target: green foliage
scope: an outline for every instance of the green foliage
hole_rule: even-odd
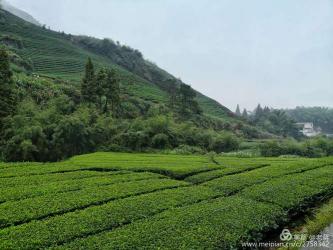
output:
[[[118,80],[114,70],[109,70],[108,72],[107,70],[106,80],[104,89],[104,93],[106,98],[106,103],[105,107],[107,112],[108,106],[109,101],[111,105],[111,110],[114,117],[118,117],[120,110],[120,108],[119,110],[121,104],[120,99],[120,93],[119,78]]]
[[[241,113],[239,104],[237,104],[237,107],[235,112],[236,116],[240,117],[242,114]]]
[[[267,107],[263,108],[259,104],[251,116],[248,116],[247,119],[249,121],[253,124],[260,127],[265,130],[273,134],[279,135],[284,137],[288,137],[288,136],[296,138],[300,138],[301,136],[299,130],[296,125],[296,121],[289,116],[288,116],[286,112],[282,110],[271,109]]]
[[[103,176],[106,174],[102,172],[90,171],[72,171],[74,172],[56,173],[51,173],[47,174],[47,173],[40,175],[35,175],[17,176],[13,176],[10,178],[3,179],[0,185],[4,192],[6,192],[5,188],[12,188],[16,186],[25,185],[44,186],[42,185],[48,184],[55,183],[59,181],[79,181],[88,178]],[[29,167],[31,168],[34,165],[31,163],[26,163],[25,165],[21,165],[18,167],[23,167],[23,169]],[[124,171],[114,171],[107,174],[107,176],[111,174],[120,174],[127,173]],[[45,164],[39,164],[39,166],[47,167]],[[13,174],[13,167],[15,166],[10,165],[10,166]],[[31,189],[27,191],[32,191]]]
[[[62,157],[66,158],[70,156],[79,154],[90,151],[94,146],[93,136],[93,132],[91,129],[91,125],[94,121],[94,117],[92,117],[88,112],[92,110],[86,109],[79,109],[78,111],[70,116],[66,116],[60,120],[54,130],[51,143],[60,151],[55,153],[59,158]]]
[[[164,149],[168,147],[169,147],[170,143],[169,142],[169,138],[166,134],[160,133],[158,134],[156,134],[152,139],[152,147],[159,149]]]
[[[13,46],[9,46],[11,51],[21,59],[14,62],[19,64],[18,70],[25,67],[28,72],[32,71],[40,76],[47,76],[57,80],[59,78],[67,80],[71,80],[70,85],[79,83],[82,77],[82,73],[88,57],[94,61],[96,73],[100,68],[114,68],[121,84],[122,91],[127,94],[134,96],[147,101],[156,102],[167,104],[167,91],[168,85],[165,80],[175,78],[152,63],[145,60],[140,52],[134,49],[115,43],[108,39],[101,40],[94,38],[70,35],[42,28],[26,22],[12,15],[7,12],[1,11],[0,33],[0,37],[9,37]],[[231,119],[231,112],[220,104],[213,100],[198,93],[197,100],[204,113],[210,115],[226,119]],[[22,43],[24,47],[14,45],[17,43]],[[3,45],[5,41],[0,41]],[[27,66],[21,65],[23,62]]]
[[[115,171],[110,173],[108,172],[95,177],[93,176],[95,175],[85,176],[89,178],[71,178],[68,180],[61,180],[61,186],[58,182],[42,183],[37,185],[29,183],[30,178],[19,178],[23,183],[17,183],[16,187],[8,187],[7,184],[5,189],[0,190],[1,197],[0,202],[18,201],[19,200],[37,197],[41,195],[41,194],[45,195],[57,193],[67,192],[74,191],[87,188],[94,188],[98,187],[102,188],[105,186],[114,184],[119,183],[152,179],[160,177],[158,175],[150,173],[131,173],[127,174],[123,172],[119,171]],[[25,189],[21,190],[17,188],[23,185],[25,182]]]
[[[95,137],[99,132],[94,130],[94,125],[97,118],[95,111],[83,106],[77,109],[74,113],[70,112],[69,115],[67,112],[71,110],[71,102],[65,102],[66,105],[59,105],[66,97],[59,97],[60,99],[55,99],[50,103],[48,108],[42,109],[36,105],[33,101],[26,100],[19,106],[17,114],[7,119],[4,131],[4,137],[6,141],[5,145],[3,146],[5,159],[8,161],[16,161],[20,160],[31,161],[47,161],[60,159],[90,151],[98,141]]]
[[[179,181],[155,178],[151,180],[128,181],[128,182],[112,184],[107,184],[100,188],[95,184],[99,181],[93,183],[91,188],[89,187],[72,191],[65,192],[65,197],[63,193],[51,193],[36,197],[14,201],[7,202],[0,207],[0,228],[7,227],[14,224],[19,224],[46,217],[53,214],[69,212],[78,209],[87,207],[95,204],[99,204],[117,199],[128,197],[134,195],[142,194],[168,188],[177,187],[186,185],[186,183]],[[4,211],[11,211],[11,213],[7,213]],[[62,185],[61,181],[59,184]]]
[[[224,168],[205,172],[190,176],[186,178],[185,179],[185,180],[192,183],[197,184],[209,181],[215,179],[220,178],[224,176],[241,173],[247,171],[253,170],[254,169],[264,167],[269,165],[267,164],[246,163],[246,165],[235,165],[237,166],[229,165],[224,165],[227,163],[223,163]],[[245,162],[242,163],[245,164]]]
[[[84,153],[91,152],[97,149],[117,151],[144,151],[156,149],[160,150],[178,148],[174,151],[180,153],[202,153],[212,150],[219,152],[228,152],[238,148],[238,141],[234,136],[217,131],[201,128],[191,122],[185,123],[180,123],[170,114],[148,116],[128,120],[123,118],[112,118],[103,114],[93,105],[88,106],[84,104],[79,105],[75,103],[76,95],[72,97],[61,95],[61,90],[56,90],[51,100],[46,96],[32,96],[41,103],[38,105],[35,100],[23,99],[17,109],[17,114],[6,119],[4,133],[5,142],[3,153],[6,161],[53,161]],[[25,88],[21,88],[22,94],[26,93]]]
[[[189,175],[213,170],[217,168],[216,164],[210,162],[208,158],[204,156],[191,154],[187,155],[163,154],[123,153],[114,153],[100,152],[98,153],[76,156],[67,161],[72,167],[78,166],[83,168],[93,166],[97,168],[101,168],[106,170],[111,169],[134,171],[142,172],[147,171],[166,175],[176,179],[183,179]],[[48,172],[48,169],[44,170]]]
[[[287,114],[289,115],[298,122],[313,122],[316,127],[320,127],[322,129],[324,133],[327,133],[332,134],[333,132],[333,109],[329,108],[321,107],[298,107],[295,109],[286,110]]]
[[[248,113],[246,109],[244,109],[241,115],[243,119],[247,120],[248,118]]]
[[[272,156],[291,155],[295,155],[309,157],[318,157],[329,156],[333,155],[333,141],[331,138],[317,137],[319,138],[308,139],[298,142],[294,140],[287,140],[279,141],[275,140],[267,141],[260,145],[260,151],[263,156]]]
[[[82,99],[84,102],[91,103],[96,103],[97,101],[97,95],[96,97],[97,91],[97,85],[95,76],[95,72],[93,64],[91,60],[91,58],[89,58],[86,65],[85,70],[85,75],[83,79],[82,80],[81,89],[81,93]]]
[[[9,57],[7,52],[4,48],[0,48],[0,129],[2,129],[3,125],[3,119],[14,113],[16,104],[15,87],[12,77],[12,73],[10,69],[9,61]]]
[[[259,232],[275,227],[279,217],[283,216],[284,214],[279,207],[267,204],[255,202],[250,200],[239,197],[231,197],[224,199],[219,199],[209,202],[205,202],[190,206],[167,211],[152,218],[133,223],[116,230],[95,235],[82,239],[75,240],[58,248],[59,249],[77,248],[92,249],[111,249],[119,247],[125,249],[131,249],[135,248],[146,249],[166,248],[173,249],[233,249],[237,248],[242,240],[260,240],[262,236]],[[235,223],[238,221],[242,221],[242,223]]]
[[[199,174],[195,182],[200,182],[210,180],[203,184],[212,188],[216,191],[224,195],[229,195],[239,191],[249,186],[256,185],[263,183],[271,179],[278,178],[282,176],[289,175],[294,173],[298,173],[321,167],[322,165],[312,162],[305,162],[299,161],[295,163],[284,164],[286,165],[276,163],[269,165],[260,165],[256,166],[248,167],[248,170],[254,169],[251,171],[246,171],[246,168],[241,171],[236,175],[223,173],[216,171],[212,173],[212,175]],[[219,176],[223,176],[220,178]]]
[[[40,123],[36,118],[41,110],[32,102],[26,101],[23,106],[22,103],[18,108],[18,113],[14,116],[7,119],[4,130],[4,139],[7,141],[3,147],[4,158],[8,161],[14,161],[20,159],[24,159],[27,161],[40,161],[45,160],[44,156],[48,154],[47,139],[46,135],[43,130]]]
[[[266,234],[286,225],[291,217],[308,210],[319,200],[331,195],[333,188],[333,177],[332,158],[313,159],[291,158],[261,158],[241,159],[215,155],[214,160],[220,164],[212,163],[207,155],[177,155],[117,153],[97,153],[87,155],[77,156],[68,161],[50,164],[26,163],[0,163],[0,244],[1,249],[90,249],[137,248],[152,249],[158,248],[187,249],[212,249],[216,248],[229,249],[239,249],[244,241],[257,242],[262,241]],[[138,129],[141,124],[135,124]],[[172,180],[171,178],[186,180]]]
[[[239,148],[239,142],[237,138],[230,134],[225,134],[227,135],[224,135],[214,138],[211,147],[211,149],[218,153],[224,152],[228,152],[236,150]]]
[[[289,211],[291,210],[304,212],[309,207],[308,205],[314,198],[319,199],[329,194],[332,190],[333,186],[331,181],[325,182],[325,185],[320,185],[320,181],[327,178],[332,179],[333,177],[333,169],[330,165],[330,167],[319,168],[318,170],[313,170],[303,173],[298,174],[295,176],[288,176],[268,181],[262,184],[243,190],[243,196],[250,197],[256,200],[268,202],[278,205]],[[269,194],[275,194],[273,196]]]
[[[184,84],[180,84],[178,97],[179,99],[177,102],[178,107],[175,107],[179,109],[178,111],[180,115],[180,116],[187,117],[191,115],[192,114],[199,114],[202,112],[196,100],[195,101],[196,93],[191,87],[191,86]]]
[[[175,189],[164,190],[143,195],[131,197],[110,202],[100,206],[95,206],[76,212],[69,213],[62,216],[54,217],[41,221],[33,221],[25,225],[20,226],[15,229],[11,228],[6,229],[0,232],[0,237],[5,243],[1,246],[7,248],[13,247],[18,248],[40,248],[50,246],[50,242],[59,244],[63,242],[67,242],[82,235],[91,234],[103,230],[113,229],[136,220],[143,219],[179,205],[192,204],[199,201],[213,196],[213,192],[209,188],[201,187],[183,187]],[[38,242],[33,240],[39,238]],[[89,225],[95,225],[93,228]]]
[[[202,154],[212,151],[219,153],[237,150],[243,137],[249,138],[267,136],[262,131],[233,116],[231,112],[221,105],[197,92],[190,87],[153,64],[145,60],[140,52],[106,39],[102,40],[85,37],[79,37],[59,33],[29,24],[1,10],[0,30],[2,41],[10,51],[11,55],[33,66],[29,69],[13,61],[16,72],[14,79],[16,84],[19,106],[17,114],[6,117],[3,123],[4,139],[1,158],[7,161],[56,161],[76,155],[100,150],[107,151],[148,151],[167,150],[171,153],[193,153]],[[274,128],[273,133],[283,134],[290,129]],[[86,70],[80,86],[79,82],[86,62]],[[168,106],[168,93],[172,104]],[[27,69],[19,73],[22,67]],[[276,122],[271,118],[271,125]],[[261,113],[268,111],[264,108]],[[309,152],[313,146],[309,145]]]
[[[1,42],[5,45],[9,47],[13,47],[18,49],[22,49],[24,47],[23,43],[21,39],[13,35],[4,35],[0,37]]]
[[[94,67],[92,62],[90,58],[89,58],[86,66],[85,75],[82,80],[81,89],[81,94],[83,101],[89,104],[94,104],[99,107],[100,111],[104,113],[108,113],[109,107],[109,102],[111,106],[112,116],[117,117],[120,111],[119,109],[120,105],[120,92],[119,79],[117,79],[116,74],[114,70],[101,69],[96,76],[95,74]]]
[[[180,145],[172,150],[172,151],[169,152],[172,154],[189,155],[201,155],[206,153],[208,152],[203,149],[199,147],[195,146],[184,145],[182,144]]]

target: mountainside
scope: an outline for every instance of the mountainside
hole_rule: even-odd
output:
[[[41,26],[41,25],[36,19],[26,12],[19,9],[13,6],[9,3],[3,0],[0,2],[0,3],[2,6],[2,8],[11,13],[25,20],[26,21],[36,25]]]
[[[81,79],[87,57],[91,57],[98,68],[111,66],[115,67],[118,72],[124,86],[130,95],[134,95],[147,100],[165,102],[167,97],[167,91],[168,81],[178,81],[175,77],[147,61],[142,57],[141,53],[126,46],[122,46],[114,43],[110,40],[100,40],[92,38],[74,36],[49,30],[36,25],[31,24],[5,11],[0,11],[0,28],[1,42],[8,46],[15,55],[15,62],[17,66],[31,72],[49,77],[65,79],[72,82],[77,82]],[[197,97],[200,106],[205,114],[226,119],[234,119],[232,112],[217,102],[199,93]]]
[[[108,39],[101,40],[83,36],[75,36],[50,30],[30,23],[0,8],[0,42],[3,64],[1,69],[7,77],[3,79],[4,86],[9,86],[6,90],[1,92],[2,98],[8,97],[9,102],[1,102],[7,111],[5,118],[0,121],[2,142],[0,146],[0,158],[9,161],[56,161],[80,154],[99,151],[128,151],[135,152],[166,151],[186,153],[228,152],[239,149],[241,140],[272,137],[262,129],[251,125],[244,119],[235,115],[219,103],[199,93],[170,74],[144,59],[140,52],[129,47],[123,46]]]

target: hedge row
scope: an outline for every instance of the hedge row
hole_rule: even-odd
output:
[[[83,155],[74,157],[67,162],[70,164],[85,167],[91,166],[108,169],[112,166],[119,170],[140,171],[148,171],[165,174],[174,178],[180,179],[192,174],[216,169],[224,167],[211,162],[208,156],[196,155],[198,156],[176,155],[150,154],[139,154],[117,153],[102,153],[98,153]]]
[[[222,177],[228,175],[232,174],[236,174],[252,170],[263,167],[265,167],[270,166],[267,164],[246,164],[248,165],[244,165],[229,167],[228,166],[222,169],[221,169],[210,171],[205,172],[190,176],[184,179],[186,181],[190,182],[194,184],[197,184],[205,182]]]
[[[23,176],[23,177],[35,175],[39,175],[57,173],[61,173],[88,169],[88,167],[83,167],[77,166],[64,162],[62,163],[58,163],[34,164],[23,167],[20,165],[13,167],[0,169],[0,177],[3,178],[18,177]]]
[[[246,241],[257,240],[261,238],[261,233],[273,228],[277,227],[279,219],[285,215],[281,208],[273,205],[262,203],[239,197],[230,197],[180,208],[166,211],[153,217],[132,223],[121,228],[80,239],[74,241],[55,248],[56,249],[218,249],[233,249],[239,246],[242,241]]]
[[[280,178],[269,180],[263,183],[246,189],[238,195],[166,211],[150,218],[132,223],[121,228],[75,240],[57,248],[58,249],[130,249],[134,248],[153,249],[159,248],[174,249],[217,249],[230,249],[239,247],[242,241],[260,241],[264,233],[273,229],[285,222],[289,219],[289,212],[309,207],[315,199],[333,190],[333,169],[331,165],[313,170],[303,172],[293,171],[289,174]],[[315,187],[315,183],[320,183],[324,180],[323,184]],[[308,180],[313,186],[305,185]],[[331,180],[329,188],[325,185]],[[250,180],[256,176],[248,176]]]
[[[18,226],[0,230],[0,249],[38,249],[71,241],[76,238],[100,232],[106,230],[110,230],[137,220],[146,218],[171,208],[192,204],[204,200],[213,198],[215,194],[210,188],[201,186],[195,186],[193,187],[181,187],[176,189],[166,190],[138,196],[131,197],[110,202],[100,206],[95,206],[80,210],[49,218],[45,220],[33,221],[29,223]]]
[[[108,172],[88,171],[75,171],[73,172],[57,173],[40,175],[28,176],[13,177],[5,178],[1,178],[0,187],[3,188],[14,187],[20,185],[41,185],[46,183],[50,183],[54,182],[72,180],[77,180],[87,178],[109,175],[114,175],[127,173],[129,172],[123,171],[112,171]]]
[[[112,175],[108,175],[86,178],[76,179],[54,182],[47,183],[40,185],[18,185],[14,187],[7,187],[0,190],[0,202],[13,201],[51,194],[62,193],[78,190],[86,188],[95,188],[107,185],[124,182],[129,182],[139,180],[144,180],[160,178],[166,178],[163,176],[151,173],[129,173],[131,174]]]
[[[276,179],[268,181],[262,184],[251,187],[242,191],[242,195],[249,198],[259,201],[269,202],[280,206],[287,210],[301,211],[308,208],[308,203],[312,203],[314,198],[322,198],[328,195],[332,195],[333,189],[333,166],[328,166],[323,168],[294,175],[286,176]]]
[[[265,182],[273,178],[277,178],[282,176],[291,174],[296,173],[300,173],[304,171],[308,171],[312,169],[315,169],[323,167],[323,164],[297,164],[283,165],[278,164],[266,167],[265,167],[242,173],[234,175],[230,175],[219,178],[204,183],[202,184],[212,188],[216,191],[225,195],[229,195],[247,187]]]
[[[254,171],[244,174],[240,182],[236,181],[239,175],[229,176],[233,179],[222,178],[220,184],[223,191],[217,192],[216,186],[209,187],[204,185],[193,186],[161,191],[143,195],[131,197],[110,202],[100,206],[89,207],[85,209],[57,216],[44,220],[32,222],[0,231],[0,240],[2,242],[2,248],[23,249],[30,248],[30,249],[47,247],[65,243],[80,237],[83,237],[103,231],[111,230],[126,224],[134,222],[141,219],[153,216],[166,210],[178,207],[182,207],[203,201],[209,200],[241,190],[245,186],[255,183],[266,182],[246,189],[241,193],[242,196],[260,201],[273,201],[265,199],[259,200],[263,197],[272,197],[273,193],[278,205],[281,206],[280,200],[287,202],[283,207],[285,212],[297,205],[302,206],[309,205],[304,203],[301,194],[306,198],[311,199],[329,188],[328,184],[333,185],[333,169],[330,165],[316,169],[307,171],[303,173],[289,174],[304,168],[294,169],[287,168],[289,172],[281,168],[281,174],[288,174],[282,178],[272,179],[260,178],[260,175],[268,171],[261,171],[253,176]],[[303,187],[305,180],[309,184],[321,183],[321,188],[312,188],[308,186]],[[286,199],[286,184],[291,190]]]
[[[11,225],[19,224],[31,221],[37,219],[45,218],[49,216],[72,211],[103,203],[116,199],[128,197],[132,195],[137,195],[162,189],[171,188],[187,185],[188,184],[184,182],[166,179],[154,179],[150,180],[146,180],[115,184],[106,186],[102,188],[97,187],[93,188],[89,188],[63,193],[50,194],[32,198],[0,204],[0,227],[7,227]]]

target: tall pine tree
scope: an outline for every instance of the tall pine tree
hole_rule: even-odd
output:
[[[180,113],[182,115],[187,116],[191,114],[192,113],[196,114],[200,114],[202,112],[197,101],[195,100],[196,96],[196,92],[188,85],[182,83],[180,86],[179,93]]]
[[[107,109],[109,102],[110,104],[113,117],[117,117],[119,112],[120,102],[120,88],[119,81],[116,76],[116,74],[114,70],[109,70],[107,74],[105,93],[107,102],[106,107]]]
[[[262,118],[263,114],[263,110],[260,104],[258,104],[258,105],[254,112],[254,117],[255,121],[258,121]]]
[[[85,68],[85,75],[82,81],[81,86],[81,93],[82,101],[88,103],[96,103],[97,101],[97,88],[96,83],[94,66],[90,58],[89,57]]]
[[[239,104],[237,104],[237,107],[235,112],[236,116],[240,117],[241,115],[241,113]]]
[[[244,119],[248,119],[248,113],[246,109],[244,109],[242,115],[242,116]]]
[[[12,77],[12,73],[10,69],[10,65],[9,58],[8,54],[5,49],[1,48],[0,51],[0,128],[2,127],[3,123],[3,119],[13,114],[15,110],[17,98],[16,99],[15,89],[15,85]]]
[[[168,79],[166,82],[166,86],[168,86],[167,91],[169,95],[169,105],[172,110],[174,110],[176,107],[177,103],[177,99],[179,91],[177,84],[177,81],[176,81],[172,79]]]
[[[97,104],[100,110],[100,111],[105,112],[106,100],[106,96],[107,82],[108,71],[104,68],[103,67],[98,73],[96,77],[96,90],[97,100]]]

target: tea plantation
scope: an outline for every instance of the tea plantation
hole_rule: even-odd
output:
[[[44,164],[36,163],[0,163],[0,249],[236,249],[241,248],[241,243],[247,241],[259,241],[286,225],[296,216],[306,211],[321,201],[333,197],[333,158],[310,159],[288,158],[251,158],[217,157],[213,163],[208,156],[187,156],[148,154],[106,153],[96,153],[87,155],[77,156],[65,162]]]
[[[168,94],[165,90],[158,87],[156,80],[145,76],[149,71],[159,72],[160,81],[164,82],[170,78],[177,79],[148,61],[142,60],[142,67],[140,71],[145,72],[140,74],[134,70],[124,67],[124,63],[120,63],[116,60],[106,56],[105,53],[99,53],[75,42],[79,37],[59,32],[57,32],[31,24],[4,10],[0,9],[0,46],[4,45],[15,54],[15,58],[20,58],[21,62],[19,66],[29,64],[30,70],[36,75],[58,80],[66,80],[70,85],[80,83],[84,72],[84,67],[89,56],[92,59],[97,69],[104,67],[113,67],[122,83],[123,92],[131,96],[155,103],[166,103],[168,99]],[[229,110],[214,100],[198,92],[197,100],[205,113],[215,117],[226,119],[233,121]],[[128,55],[121,51],[117,51],[118,56],[124,60]],[[130,60],[130,64],[133,65],[133,60]],[[122,50],[120,45],[118,49]]]

